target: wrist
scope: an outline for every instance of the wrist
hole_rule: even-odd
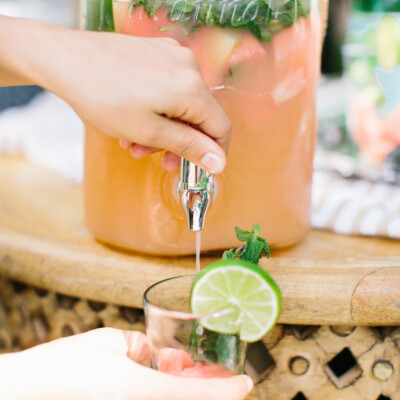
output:
[[[53,24],[31,20],[8,17],[0,15],[0,86],[17,85],[27,85],[36,84],[52,91],[52,69],[57,64],[58,52],[57,39],[61,32],[67,29]]]
[[[25,63],[24,59],[19,54],[21,51],[21,42],[19,38],[20,34],[21,26],[23,20],[0,15],[0,86],[7,86],[31,84],[30,80],[21,72],[19,67]]]

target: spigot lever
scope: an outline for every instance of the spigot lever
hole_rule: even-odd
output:
[[[185,159],[182,158],[181,165],[179,187],[178,189],[182,204],[187,215],[188,221],[188,228],[192,231],[201,231],[204,227],[204,222],[206,213],[212,200],[213,184],[213,175]]]

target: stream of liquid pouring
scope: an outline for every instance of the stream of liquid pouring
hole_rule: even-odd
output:
[[[201,239],[201,231],[197,231],[196,234],[196,273],[199,273],[200,271],[200,257]]]

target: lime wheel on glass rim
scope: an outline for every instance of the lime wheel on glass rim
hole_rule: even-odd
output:
[[[239,333],[241,341],[254,342],[261,339],[276,324],[281,310],[281,294],[278,286],[266,271],[254,263],[239,259],[228,259],[214,262],[198,274],[193,283],[190,298],[190,304],[193,314],[209,314],[218,313],[218,316],[212,316],[203,318],[199,321],[206,329],[220,333],[231,334]]]

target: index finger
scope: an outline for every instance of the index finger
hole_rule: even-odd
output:
[[[180,119],[190,123],[194,127],[214,140],[224,151],[227,155],[229,148],[232,126],[229,119],[220,105],[208,89],[201,92],[201,95],[193,97],[188,102],[189,106]]]

